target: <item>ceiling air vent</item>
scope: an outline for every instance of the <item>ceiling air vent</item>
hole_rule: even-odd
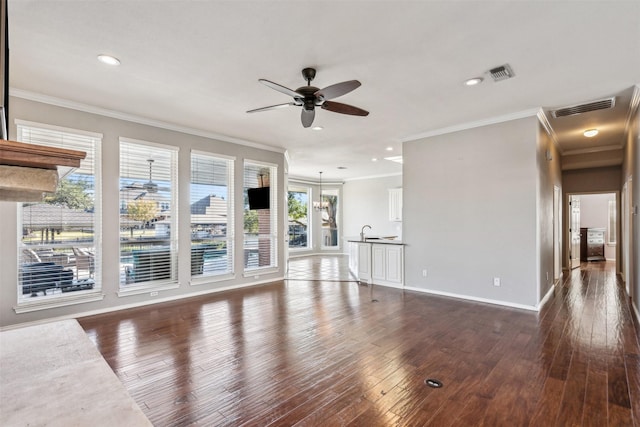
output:
[[[553,117],[556,118],[570,116],[585,113],[587,112],[600,110],[613,108],[615,105],[615,97],[611,97],[613,98],[609,98],[588,103],[584,104],[561,108],[553,111],[552,112]]]
[[[514,72],[508,64],[504,64],[504,65],[493,68],[489,72],[495,83],[496,82],[504,80],[509,79],[515,76]]]

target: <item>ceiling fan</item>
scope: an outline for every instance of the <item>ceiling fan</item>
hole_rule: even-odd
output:
[[[351,105],[335,102],[330,100],[346,94],[358,88],[361,84],[358,80],[352,80],[343,82],[328,86],[322,89],[315,87],[310,84],[315,77],[317,71],[313,68],[303,68],[302,75],[307,82],[307,86],[303,86],[293,90],[265,79],[259,79],[259,82],[273,89],[290,96],[293,97],[293,102],[284,103],[260,108],[247,111],[247,113],[251,113],[264,111],[292,106],[302,106],[301,119],[303,127],[307,128],[311,126],[315,117],[315,107],[320,107],[323,109],[337,113],[360,116],[367,116],[369,112]]]
[[[132,190],[140,190],[145,191],[149,193],[156,193],[160,190],[161,191],[168,191],[171,189],[163,187],[159,187],[157,183],[153,182],[152,175],[152,169],[154,161],[153,159],[148,159],[147,161],[149,164],[149,181],[142,184],[132,182],[132,183],[124,186],[123,189]]]

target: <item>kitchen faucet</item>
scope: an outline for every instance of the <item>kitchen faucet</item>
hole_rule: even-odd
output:
[[[364,229],[368,227],[370,229],[372,229],[373,228],[369,225],[364,225],[361,230],[360,236],[361,240],[362,241],[366,240],[365,239],[364,235],[365,237]]]

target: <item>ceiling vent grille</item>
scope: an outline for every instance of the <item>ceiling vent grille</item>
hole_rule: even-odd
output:
[[[609,98],[588,103],[584,104],[561,108],[553,111],[552,112],[553,117],[555,118],[571,116],[588,112],[600,110],[613,108],[615,105],[615,97],[611,97],[613,98]]]
[[[489,72],[495,83],[496,82],[504,80],[509,79],[515,76],[515,75],[509,64],[505,64],[489,70]]]

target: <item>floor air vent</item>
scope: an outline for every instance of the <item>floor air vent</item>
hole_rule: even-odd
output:
[[[609,98],[588,103],[584,104],[578,105],[562,108],[552,111],[553,118],[565,117],[580,114],[587,112],[600,110],[612,108],[615,106],[615,97],[611,97],[613,98]]]

